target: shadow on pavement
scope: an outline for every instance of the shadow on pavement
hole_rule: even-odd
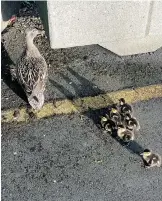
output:
[[[75,91],[78,97],[83,97],[82,89],[83,90],[84,90],[88,88],[87,96],[96,96],[100,94],[104,94],[105,92],[102,90],[101,90],[95,85],[91,82],[85,78],[81,76],[71,68],[67,68],[70,73],[79,81],[80,85],[79,87],[76,83],[75,83],[67,76],[61,73],[60,74],[62,77],[67,83],[67,84],[71,82],[71,85]],[[93,120],[94,124],[102,131],[98,134],[97,138],[98,137],[105,142],[106,145],[108,139],[108,135],[110,134],[106,134],[101,130],[100,121],[100,117],[106,114],[108,111],[109,105],[107,108],[103,108],[95,110],[91,108],[88,108],[88,111],[84,113],[84,115]],[[118,140],[116,136],[115,135],[111,135],[115,140],[123,146],[129,151],[134,154],[136,154],[138,155],[144,150],[142,146],[140,145],[135,141],[130,142],[129,145],[125,146],[122,141]],[[63,86],[59,84],[53,80],[50,79],[49,81],[50,81],[55,88],[56,88],[67,97],[67,99],[71,100],[75,107],[75,103],[73,101],[74,97],[72,93]],[[109,101],[111,105],[115,103],[110,99],[106,101]]]
[[[23,90],[16,80],[12,80],[11,69],[12,67],[15,68],[15,64],[13,62],[10,58],[2,42],[1,43],[1,76],[6,85],[15,93],[26,102],[27,102],[27,99],[25,94]]]

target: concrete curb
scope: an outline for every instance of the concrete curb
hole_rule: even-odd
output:
[[[107,93],[93,97],[86,97],[77,99],[72,101],[67,99],[59,101],[53,102],[45,103],[42,109],[39,111],[30,110],[24,107],[22,108],[14,108],[4,111],[2,111],[2,123],[22,122],[26,122],[33,118],[38,119],[40,119],[56,115],[66,114],[77,113],[82,113],[88,111],[90,107],[93,110],[97,109],[106,108],[107,106],[117,102],[121,97],[125,98],[128,103],[133,103],[141,101],[146,101],[153,98],[162,98],[162,85],[160,84],[158,85],[152,85],[135,89],[135,90],[129,89],[108,93]]]

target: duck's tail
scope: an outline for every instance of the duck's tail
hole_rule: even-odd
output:
[[[36,94],[32,94],[32,95],[28,97],[28,101],[31,106],[33,109],[38,110],[42,108],[44,103],[44,94],[43,93],[40,93]]]

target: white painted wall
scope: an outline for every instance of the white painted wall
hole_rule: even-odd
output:
[[[87,45],[94,44],[98,44],[120,55],[136,54],[139,53],[153,51],[157,49],[162,46],[162,1],[146,1],[90,1],[92,2],[84,1],[79,2],[75,1],[71,2],[67,1],[47,1],[49,29],[50,42],[52,48],[65,48],[69,47]]]

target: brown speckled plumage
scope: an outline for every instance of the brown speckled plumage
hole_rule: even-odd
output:
[[[45,60],[41,55],[39,51],[35,45],[34,46],[33,40],[37,35],[43,33],[35,29],[32,30],[28,30],[27,33],[26,38],[27,42],[27,46],[17,63],[17,78],[19,82],[23,88],[28,98],[29,104],[35,109],[39,109],[43,106],[44,102],[44,94],[45,86],[47,78],[47,65]]]

